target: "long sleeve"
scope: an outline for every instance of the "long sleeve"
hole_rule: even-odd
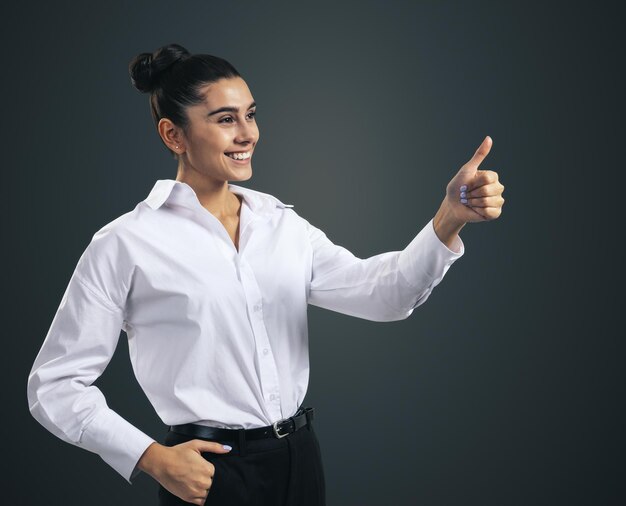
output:
[[[364,259],[357,258],[345,248],[332,243],[322,231],[307,222],[313,252],[311,277],[308,302],[315,306],[374,321],[391,321],[404,319],[411,315],[414,309],[425,302],[435,287],[440,283],[450,266],[464,254],[464,244],[458,235],[454,251],[449,248],[436,236],[432,218],[403,251],[386,252]]]
[[[131,424],[108,406],[102,391],[91,384],[101,375],[113,356],[124,320],[123,301],[125,286],[115,279],[120,261],[118,242],[98,233],[83,254],[69,282],[45,339],[28,376],[27,393],[29,409],[34,418],[53,434],[64,441],[97,454],[131,484],[133,479],[140,471],[135,465],[143,453],[154,440]]]

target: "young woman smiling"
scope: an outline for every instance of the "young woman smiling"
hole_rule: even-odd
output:
[[[27,381],[30,412],[44,427],[63,440],[97,454],[130,483],[141,470],[159,482],[159,504],[268,505],[325,505],[325,482],[319,443],[313,425],[314,408],[302,406],[309,380],[307,304],[374,321],[393,321],[407,318],[426,299],[465,249],[458,233],[467,222],[488,221],[501,215],[503,188],[495,172],[477,169],[493,145],[489,136],[450,182],[439,210],[404,249],[361,259],[337,244],[275,196],[231,183],[251,179],[254,151],[259,140],[255,100],[244,79],[227,60],[205,54],[192,55],[180,45],[170,44],[152,53],[141,53],[130,62],[131,81],[139,91],[149,93],[151,110],[159,136],[178,162],[176,179],[158,179],[144,201],[97,231],[79,261]],[[161,444],[108,407],[103,393],[92,383],[103,373],[117,345],[121,328],[127,333],[132,367],[144,392],[168,430]]]

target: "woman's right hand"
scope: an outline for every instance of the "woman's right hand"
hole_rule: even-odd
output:
[[[203,505],[210,491],[215,471],[215,466],[201,455],[202,452],[226,453],[230,451],[221,444],[216,442],[195,439],[169,447],[155,442],[146,450],[137,464],[140,469],[149,474],[165,488],[173,494],[187,502],[198,505]]]

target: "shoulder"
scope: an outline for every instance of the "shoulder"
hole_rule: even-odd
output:
[[[75,275],[101,293],[106,293],[107,297],[120,307],[133,270],[134,262],[129,240],[134,235],[132,231],[140,218],[141,210],[138,205],[136,208],[121,215],[97,229],[82,253],[75,268]]]
[[[83,263],[87,264],[102,263],[107,260],[110,262],[119,257],[124,235],[129,226],[129,213],[126,213],[101,226],[93,234],[80,259],[79,266]]]
[[[93,235],[89,246],[94,249],[105,249],[120,245],[141,234],[141,230],[148,226],[154,219],[155,212],[142,200],[133,209],[122,214],[111,221],[100,226]]]

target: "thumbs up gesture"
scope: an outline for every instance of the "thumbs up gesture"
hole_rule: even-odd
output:
[[[446,195],[433,221],[434,230],[440,240],[450,248],[458,248],[458,240],[457,235],[466,223],[493,220],[500,216],[504,202],[502,195],[504,187],[498,180],[498,174],[490,170],[479,170],[478,167],[490,151],[493,141],[488,135],[483,141],[471,159],[461,167],[459,171],[448,184],[446,188]]]
[[[502,196],[504,186],[499,182],[497,173],[490,170],[479,170],[480,165],[490,151],[493,141],[488,135],[483,141],[471,159],[461,167],[459,171],[449,183],[446,189],[446,199],[452,217],[460,224],[492,220],[500,217],[504,200]]]

